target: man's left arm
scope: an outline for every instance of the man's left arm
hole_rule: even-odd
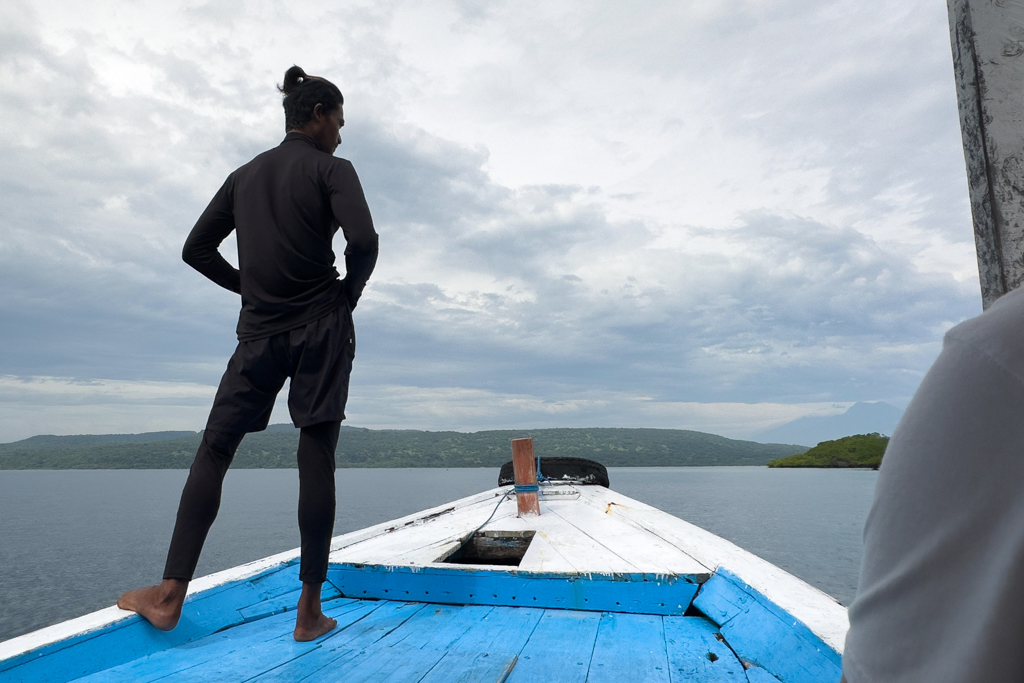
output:
[[[332,167],[328,180],[332,211],[342,230],[347,243],[345,251],[346,271],[345,283],[347,296],[351,307],[355,307],[375,266],[378,253],[378,236],[374,229],[368,206],[360,183],[352,164],[346,160],[339,159]]]

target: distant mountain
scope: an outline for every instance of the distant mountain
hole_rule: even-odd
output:
[[[801,446],[736,440],[706,433],[682,430],[597,428],[583,429],[494,430],[471,433],[342,428],[336,454],[337,467],[498,467],[511,458],[510,439],[532,435],[540,457],[568,456],[590,458],[609,466],[765,465],[771,460],[807,450]],[[168,438],[166,433],[155,433],[151,441],[138,440],[147,435],[117,435],[58,437],[38,437],[0,446],[0,469],[188,469],[201,439],[201,432],[182,432],[181,438]],[[239,447],[232,466],[238,468],[294,468],[299,431],[290,425],[271,425],[266,431],[247,435]]]
[[[778,443],[795,443],[807,446],[813,446],[821,442],[856,434],[877,433],[890,436],[902,415],[902,411],[889,404],[882,402],[869,403],[865,402],[857,402],[841,415],[822,417],[811,416],[798,419],[778,427],[757,434],[753,437],[756,441]]]

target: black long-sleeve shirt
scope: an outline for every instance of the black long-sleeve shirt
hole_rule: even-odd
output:
[[[248,341],[291,330],[321,317],[346,300],[354,307],[376,263],[378,240],[358,177],[350,162],[323,152],[312,138],[300,133],[290,132],[279,146],[263,153],[229,175],[188,236],[183,249],[183,260],[215,283],[241,295],[242,305],[237,327],[238,340]],[[346,240],[346,278],[340,281],[331,241],[340,226]],[[218,252],[219,245],[233,230],[237,233],[239,269],[232,267]]]

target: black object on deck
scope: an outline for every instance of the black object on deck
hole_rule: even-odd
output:
[[[585,485],[596,485],[610,487],[607,469],[602,464],[589,459],[569,457],[557,457],[545,458],[541,457],[541,475],[548,479],[557,481],[570,480]],[[510,460],[502,466],[499,475],[499,486],[514,484],[513,464]]]

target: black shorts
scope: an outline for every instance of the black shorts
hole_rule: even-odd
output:
[[[330,421],[343,421],[348,392],[349,378],[355,351],[355,340],[350,307],[344,303],[324,317],[300,327],[265,338],[239,343],[221,380],[206,428],[220,433],[244,433],[260,431],[267,427],[277,395],[288,377],[292,377],[288,400],[289,411],[294,425],[299,428]]]

